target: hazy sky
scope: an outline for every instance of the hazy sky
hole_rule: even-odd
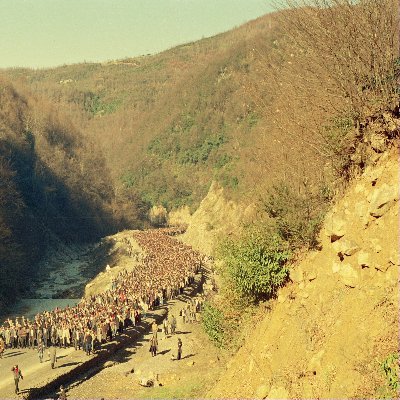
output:
[[[272,11],[271,0],[0,0],[0,67],[23,66],[37,68],[88,61],[103,61],[158,52],[180,44],[215,35]]]

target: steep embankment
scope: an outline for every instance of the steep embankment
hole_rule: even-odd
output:
[[[355,180],[327,216],[320,236],[321,250],[307,254],[291,271],[292,282],[280,291],[278,299],[273,302],[272,308],[228,365],[215,387],[207,394],[211,397],[259,398],[325,398],[376,397],[385,393],[387,385],[382,366],[383,361],[398,351],[399,317],[399,303],[398,282],[399,274],[398,215],[399,177],[398,148],[384,154],[376,166],[368,168],[362,176]]]
[[[220,186],[217,182],[213,182],[207,194],[200,204],[197,210],[191,215],[187,207],[170,213],[168,220],[171,225],[176,225],[187,224],[188,228],[184,234],[180,236],[180,240],[192,246],[196,249],[206,254],[213,254],[217,242],[222,236],[230,235],[240,229],[242,224],[254,216],[255,210],[255,205],[250,205],[244,206],[236,202],[227,199],[224,194],[224,188]]]

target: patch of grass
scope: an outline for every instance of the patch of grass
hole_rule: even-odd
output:
[[[206,301],[202,314],[202,322],[204,330],[209,337],[214,343],[219,348],[224,346],[225,337],[224,334],[224,316],[223,312],[214,305]]]

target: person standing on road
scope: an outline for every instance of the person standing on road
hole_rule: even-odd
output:
[[[57,361],[56,347],[54,344],[50,349],[50,356],[51,368],[53,369],[55,368],[55,364]]]
[[[150,351],[152,355],[152,357],[156,356],[157,354],[158,341],[156,336],[152,336],[150,343]]]
[[[182,355],[182,342],[180,338],[178,338],[178,346],[177,359],[180,360]]]
[[[2,337],[0,337],[0,358],[3,358],[3,354],[5,350],[6,345],[5,344],[5,343]]]
[[[177,323],[176,319],[174,315],[172,315],[171,318],[170,326],[171,330],[171,334],[174,335],[176,330],[177,324]]]
[[[154,320],[151,327],[153,336],[156,338],[157,338],[158,326],[155,320]]]
[[[21,371],[18,366],[19,365],[15,365],[11,370],[13,372],[15,387],[15,394],[18,394],[19,392],[19,380],[24,378],[23,377]]]
[[[87,330],[84,340],[85,346],[85,350],[87,355],[90,355],[92,350],[92,344],[93,338],[91,333],[90,330]]]
[[[38,341],[37,350],[40,362],[41,364],[43,361],[44,349],[44,345],[42,341],[42,339],[39,339]]]

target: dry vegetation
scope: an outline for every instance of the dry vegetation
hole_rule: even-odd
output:
[[[113,226],[111,205],[113,198],[113,190],[107,169],[100,151],[88,141],[83,139],[79,131],[55,108],[29,94],[23,95],[8,82],[2,79],[0,83],[0,280],[0,302],[11,300],[22,291],[29,289],[29,276],[33,273],[35,263],[42,255],[45,250],[50,236],[55,234],[63,240],[84,242],[98,238],[111,230]]]
[[[134,201],[138,208],[131,207],[131,216],[124,215],[127,223],[143,218],[143,210],[162,203],[168,210],[187,204],[194,210],[208,190],[212,180],[216,180],[236,199],[246,197],[250,202],[261,193],[254,193],[254,187],[279,180],[281,176],[300,170],[302,175],[313,177],[321,165],[320,156],[305,142],[294,143],[287,134],[283,136],[256,103],[257,96],[248,93],[253,83],[260,82],[265,74],[257,65],[253,49],[261,49],[266,57],[273,45],[273,38],[279,35],[273,17],[266,16],[230,32],[175,48],[160,54],[104,64],[82,64],[41,71],[21,70],[6,71],[13,80],[20,80],[24,86],[28,85],[34,92],[51,99],[69,114],[78,126],[83,126],[86,135],[101,143],[111,171],[117,196],[117,209],[125,209],[128,201]],[[272,91],[261,87],[264,105],[271,107]]]

